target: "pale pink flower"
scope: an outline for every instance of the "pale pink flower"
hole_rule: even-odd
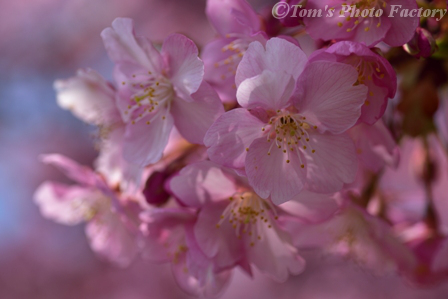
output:
[[[349,40],[363,43],[368,46],[373,46],[382,41],[393,47],[397,46],[401,46],[407,42],[412,38],[420,20],[417,16],[411,17],[400,17],[400,12],[404,10],[410,10],[419,8],[415,0],[375,0],[371,1],[359,0],[346,1],[342,0],[308,0],[306,8],[309,10],[321,9],[322,13],[321,17],[308,16],[304,18],[307,32],[315,39],[330,40]],[[372,8],[374,12],[382,10],[383,14],[379,17],[371,16],[363,17],[361,14],[363,10],[368,10],[369,15]],[[356,14],[351,17],[352,11],[346,12],[342,11],[343,5],[346,5],[344,11],[350,6],[359,9],[360,13]],[[389,17],[392,5],[400,5],[398,12],[394,12],[394,17]],[[334,8],[333,16],[328,16],[328,12],[330,8]],[[345,17],[340,17],[342,13]]]
[[[98,146],[99,150],[99,156],[95,162],[96,168],[107,180],[112,185],[120,185],[122,190],[130,190],[134,187],[139,185],[141,171],[141,167],[128,163],[123,157],[123,143],[125,127],[115,102],[116,91],[114,87],[95,71],[88,69],[86,70],[80,69],[74,77],[68,79],[55,81],[54,86],[57,93],[57,100],[58,104],[61,108],[69,110],[78,118],[87,123],[98,127],[99,142]]]
[[[156,50],[148,39],[134,35],[132,19],[118,18],[112,23],[112,28],[105,29],[101,34],[110,58],[115,64],[114,76],[118,86],[117,105],[126,124],[126,129],[124,143],[124,156],[129,161],[142,166],[157,162],[161,157],[174,124],[184,138],[193,143],[201,144],[206,130],[223,111],[222,105],[215,91],[207,83],[202,82],[204,70],[203,62],[198,58],[198,49],[192,41],[180,34],[173,34],[166,38],[160,52]]]
[[[394,98],[397,87],[397,81],[394,69],[387,60],[376,53],[371,49],[360,43],[346,41],[336,43],[325,50],[316,51],[309,58],[310,61],[318,61],[320,60],[341,62],[354,66],[358,72],[358,77],[357,84],[362,84],[368,87],[368,95],[362,107],[360,120],[368,124],[372,124],[379,120],[383,115],[385,111],[388,102],[388,98]]]
[[[167,262],[171,263],[172,271],[177,282],[182,289],[188,293],[196,296],[201,295],[207,297],[214,297],[220,294],[228,284],[231,272],[228,270],[218,270],[213,260],[204,255],[198,245],[194,235],[193,229],[196,219],[196,215],[189,210],[172,208],[165,208],[163,209],[155,209],[143,212],[140,217],[143,222],[141,229],[145,237],[146,248],[144,252],[144,257],[153,262]]]
[[[427,200],[424,182],[422,178],[426,157],[423,140],[406,137],[401,140],[400,149],[400,162],[396,169],[390,168],[386,168],[379,180],[377,195],[381,201],[385,206],[385,214],[392,223],[415,223],[423,219],[425,215],[427,206]]]
[[[396,143],[389,130],[381,119],[373,125],[369,125],[362,123],[357,124],[347,132],[355,143],[356,153],[359,162],[356,178],[354,182],[345,185],[345,189],[351,193],[360,196],[365,196],[361,193],[375,180],[375,176],[379,175],[385,168],[389,167],[396,169],[400,159],[400,152],[399,147]]]
[[[219,35],[219,37],[205,45],[200,56],[204,60],[205,70],[205,75],[204,79],[212,85],[217,91],[223,101],[234,101],[236,93],[235,78],[237,67],[249,45],[253,41],[258,41],[264,44],[267,40],[267,35],[262,30],[261,20],[249,4],[244,0],[208,0],[206,10],[207,17]]]
[[[56,222],[67,225],[75,225],[86,222],[86,234],[93,251],[103,258],[120,266],[128,266],[139,251],[139,239],[138,228],[135,223],[139,209],[135,203],[123,199],[110,188],[99,175],[95,173],[89,168],[82,166],[63,156],[53,154],[43,156],[43,162],[56,166],[78,184],[71,186],[54,182],[45,182],[39,186],[34,195],[34,202],[38,205],[43,216]]]
[[[239,66],[236,78],[238,86],[237,99],[242,108],[231,110],[220,117],[209,129],[204,139],[211,160],[225,166],[234,168],[245,172],[256,193],[262,198],[271,198],[274,203],[281,204],[298,195],[303,188],[317,192],[328,193],[340,190],[344,183],[349,183],[354,180],[357,168],[357,160],[353,142],[345,132],[356,123],[361,113],[361,107],[366,96],[367,87],[361,85],[355,86],[358,75],[353,67],[342,63],[318,61],[307,64],[307,58],[299,47],[283,39],[273,38],[267,42],[266,47],[257,42],[252,43]]]
[[[343,256],[351,258],[361,266],[370,269],[379,274],[384,274],[392,272],[408,272],[413,270],[417,264],[415,257],[409,248],[400,241],[398,237],[394,234],[390,226],[382,220],[367,213],[362,209],[349,203],[344,203],[339,212],[333,217],[323,223],[315,224],[299,225],[295,228],[294,243],[298,248],[306,248],[311,249],[322,248],[324,252]]]
[[[290,274],[295,275],[301,273],[304,268],[304,261],[291,243],[291,236],[285,229],[291,221],[305,223],[327,220],[337,209],[335,202],[329,199],[316,197],[308,198],[307,196],[295,198],[294,204],[288,203],[287,209],[291,209],[294,213],[289,213],[281,207],[274,206],[269,199],[263,199],[257,195],[249,185],[246,179],[237,175],[230,169],[221,167],[211,161],[204,161],[187,166],[176,176],[170,182],[170,188],[175,196],[187,207],[200,209],[194,231],[199,246],[208,257],[213,259],[219,268],[226,269],[230,267],[239,266],[251,276],[253,266],[276,281],[285,281]]]
[[[359,123],[348,131],[355,144],[356,149],[356,153],[360,161],[359,165],[362,169],[377,173],[382,170],[385,166],[389,166],[395,168],[398,166],[400,154],[399,148],[389,130],[381,119],[373,125],[367,125],[363,123]]]

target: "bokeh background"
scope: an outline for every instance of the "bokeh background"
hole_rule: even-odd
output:
[[[174,32],[184,33],[200,46],[215,36],[204,14],[205,0],[13,0],[0,0],[0,299],[105,298],[135,299],[144,298],[190,298],[178,289],[167,266],[150,264],[139,259],[129,269],[117,269],[97,259],[88,246],[82,226],[68,227],[55,224],[41,217],[32,200],[33,191],[44,180],[66,180],[55,170],[38,162],[38,156],[43,153],[61,153],[89,166],[97,155],[93,146],[92,128],[75,119],[70,113],[57,107],[53,87],[54,79],[71,77],[79,67],[92,67],[107,78],[111,78],[112,63],[107,58],[100,36],[101,30],[109,26],[116,16],[131,17],[135,20],[137,32],[160,42],[168,34]],[[412,286],[398,276],[377,276],[346,260],[311,253],[304,253],[309,266],[303,275],[291,278],[286,284],[277,284],[256,273],[254,281],[236,271],[229,289],[221,298],[435,298],[448,298],[448,284],[431,286],[423,289]],[[258,10],[271,1],[255,1],[250,1]]]

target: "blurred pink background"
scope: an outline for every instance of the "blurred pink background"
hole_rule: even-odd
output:
[[[120,16],[134,18],[137,32],[160,42],[171,32],[183,32],[200,46],[213,37],[214,33],[204,16],[205,0],[131,0],[127,1],[109,0],[16,0],[12,1],[0,0],[0,242],[0,299],[41,298],[190,298],[177,288],[168,267],[150,264],[139,259],[128,269],[117,269],[97,259],[89,249],[82,226],[68,227],[55,224],[41,217],[32,200],[32,192],[43,181],[49,179],[64,181],[56,170],[38,163],[38,154],[58,152],[90,166],[96,154],[92,144],[92,128],[81,123],[68,112],[57,107],[52,86],[54,79],[71,77],[79,67],[92,67],[110,80],[112,64],[106,56],[100,36],[101,30],[109,26],[114,18]],[[305,273],[283,284],[277,284],[257,274],[254,281],[236,272],[229,289],[221,298],[448,298],[448,284],[418,290],[397,277],[378,277],[345,260],[305,252],[309,264]],[[249,1],[257,8],[274,1]]]

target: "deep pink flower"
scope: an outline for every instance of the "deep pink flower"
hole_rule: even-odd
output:
[[[346,1],[342,0],[308,0],[306,9],[321,9],[322,13],[322,17],[316,17],[308,16],[304,18],[307,32],[315,39],[330,40],[349,40],[363,43],[368,46],[373,46],[382,41],[393,47],[397,46],[401,46],[407,42],[412,38],[419,23],[419,17],[400,17],[400,12],[406,9],[410,10],[419,8],[415,0],[375,0],[371,1],[359,0]],[[363,17],[359,14],[354,14],[351,18],[352,10],[343,14],[342,9],[345,4],[344,12],[346,7],[355,5],[360,11],[373,9],[373,12],[382,10],[383,14],[379,17]],[[392,5],[400,5],[398,12],[393,13],[394,17],[389,17]],[[328,12],[329,8],[334,8],[333,16],[328,16]]]
[[[140,217],[143,222],[141,228],[145,236],[146,249],[144,252],[144,257],[153,262],[170,262],[175,279],[181,288],[188,293],[195,296],[202,295],[206,297],[214,297],[223,291],[228,284],[231,272],[225,269],[218,272],[213,260],[204,255],[198,245],[193,232],[193,227],[196,220],[196,215],[190,211],[186,210],[171,208],[164,209],[155,209],[143,212]]]
[[[95,71],[88,69],[86,70],[80,69],[74,77],[68,79],[55,81],[54,87],[57,93],[57,101],[60,107],[71,111],[76,117],[89,124],[97,126],[99,130],[99,156],[95,162],[96,170],[102,173],[111,185],[120,185],[121,190],[129,190],[139,186],[141,171],[141,167],[127,162],[123,157],[123,144],[125,129],[125,125],[122,120],[118,109],[115,102],[116,91],[114,87]]]
[[[448,275],[448,239],[440,236],[432,236],[430,229],[421,236],[426,238],[423,240],[418,240],[413,242],[409,245],[412,249],[418,261],[418,265],[410,272],[405,274],[411,279],[411,281],[421,286],[433,285],[447,279]],[[421,223],[419,224],[422,226],[425,224]]]
[[[188,141],[200,144],[207,129],[223,111],[222,105],[215,91],[207,83],[202,82],[204,71],[203,63],[198,57],[198,49],[192,41],[180,34],[173,34],[166,38],[160,52],[156,50],[148,39],[134,35],[132,19],[118,18],[112,24],[112,28],[105,29],[101,34],[106,48],[111,59],[115,64],[114,76],[118,86],[117,103],[126,126],[124,145],[124,156],[129,161],[142,166],[157,162],[161,157],[168,140],[169,135],[174,125]]]
[[[59,168],[71,179],[76,181],[77,185],[70,186],[54,182],[45,182],[39,186],[34,195],[34,201],[38,205],[43,216],[61,224],[74,225],[85,222],[87,223],[85,230],[92,250],[102,257],[120,266],[128,266],[139,251],[139,241],[138,228],[133,221],[137,220],[138,206],[134,203],[121,198],[105,183],[101,177],[88,168],[79,165],[75,162],[62,156],[53,154],[44,156],[43,161]],[[133,218],[128,218],[134,214]]]
[[[359,76],[353,67],[336,62],[327,62],[319,61],[307,64],[307,58],[300,48],[284,39],[274,38],[267,42],[266,47],[257,42],[252,43],[239,66],[236,78],[238,86],[237,99],[242,108],[231,110],[220,117],[209,129],[204,140],[206,146],[210,147],[208,151],[210,159],[222,165],[245,171],[250,183],[258,195],[263,198],[271,197],[272,201],[277,204],[283,203],[298,195],[303,188],[317,192],[328,193],[340,190],[344,183],[353,182],[356,173],[357,161],[353,141],[344,132],[356,123],[361,113],[361,107],[366,96],[367,88],[361,85],[353,86]]]
[[[204,79],[212,85],[218,92],[222,100],[227,101],[234,101],[236,92],[235,79],[235,75],[237,67],[249,45],[253,41],[258,41],[264,44],[267,40],[267,36],[262,30],[261,20],[249,4],[244,0],[207,0],[206,13],[210,22],[219,34],[218,38],[206,44],[201,53],[201,57],[204,61],[205,69],[205,75]]]
[[[231,170],[208,161],[204,161],[187,166],[176,176],[170,181],[170,188],[176,197],[188,207],[200,209],[194,232],[199,246],[208,257],[214,259],[218,267],[225,269],[238,265],[251,276],[251,266],[255,266],[262,272],[277,281],[285,281],[290,274],[298,274],[302,272],[304,267],[304,261],[300,256],[296,248],[291,245],[291,236],[285,229],[290,221],[298,221],[302,223],[321,221],[331,216],[337,208],[336,203],[330,199],[315,197],[298,197],[286,207],[294,213],[289,213],[281,207],[274,206],[269,199],[263,199],[258,196],[249,185],[246,179],[237,175]]]
[[[362,84],[368,87],[368,95],[362,108],[360,120],[368,124],[372,124],[381,118],[385,111],[388,102],[388,98],[394,98],[397,87],[397,81],[395,71],[387,60],[376,53],[364,45],[356,42],[345,41],[336,43],[327,49],[315,52],[309,57],[310,61],[318,61],[320,60],[341,62],[351,65],[357,69],[358,73],[358,79],[357,84]]]

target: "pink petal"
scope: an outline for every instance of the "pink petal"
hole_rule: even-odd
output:
[[[206,204],[200,211],[194,230],[195,236],[199,246],[208,258],[213,258],[218,268],[226,268],[234,265],[241,259],[243,254],[242,245],[237,238],[235,230],[228,221],[223,221],[218,228],[217,225],[221,220],[220,216],[228,204],[227,200],[214,203]]]
[[[309,148],[316,150],[313,154],[310,150],[303,151],[306,158],[307,164],[306,189],[310,191],[321,193],[329,193],[341,190],[344,183],[350,183],[354,181],[357,170],[357,160],[355,152],[355,148],[353,142],[347,134],[334,135],[314,133],[310,132]]]
[[[132,64],[144,67],[145,69],[154,73],[161,73],[162,60],[158,52],[147,39],[135,36],[133,21],[128,18],[116,18],[112,24],[112,28],[105,28],[101,34],[108,54],[112,61],[118,64]]]
[[[317,9],[321,9],[323,13],[323,17],[305,17],[303,21],[306,27],[306,31],[313,39],[318,40],[320,39],[325,40],[330,40],[334,39],[341,40],[351,40],[354,32],[347,32],[347,29],[352,27],[353,22],[343,22],[344,18],[339,18],[341,7],[338,0],[335,4],[335,2],[327,0],[314,0],[308,2],[306,6],[307,10]],[[325,5],[336,8],[334,12],[333,17],[325,17]],[[344,25],[342,27],[338,27],[338,23],[342,23]]]
[[[378,18],[374,17],[372,18],[367,18],[363,21],[367,23],[367,24],[360,23],[354,31],[354,34],[352,40],[362,43],[369,47],[375,46],[379,42],[383,40],[386,36],[391,27],[391,22],[390,18],[386,17]],[[380,27],[377,27],[377,25],[380,21]],[[366,28],[369,28],[367,32]]]
[[[386,203],[388,207],[387,210],[388,218],[395,223],[406,221],[414,222],[422,220],[426,212],[427,203],[427,199],[425,188],[423,183],[418,176],[417,169],[422,169],[425,157],[425,152],[422,140],[406,137],[401,140],[400,151],[400,162],[397,168],[385,168],[384,172],[379,182],[379,188],[384,197]]]
[[[94,218],[86,227],[86,233],[93,251],[110,261],[122,267],[128,266],[133,261],[139,250],[137,244],[137,240],[135,235],[129,231],[124,222],[120,219],[118,214],[114,214],[110,209],[98,214]]]
[[[203,82],[200,87],[199,90],[192,95],[194,102],[187,102],[180,98],[176,98],[172,103],[171,112],[173,116],[176,127],[183,137],[192,143],[203,144],[203,140],[206,133],[209,128],[224,111],[223,105],[218,96],[211,86],[207,83]]]
[[[363,165],[370,170],[377,173],[380,170],[386,165],[393,167],[397,166],[399,159],[399,150],[390,132],[381,119],[372,126],[360,123],[348,131],[353,140],[354,140],[358,157]]]
[[[289,274],[296,275],[302,273],[305,268],[305,260],[298,254],[298,250],[288,242],[289,236],[284,232],[280,231],[278,227],[274,224],[273,228],[269,228],[264,227],[263,238],[256,241],[254,246],[249,246],[250,239],[246,238],[247,253],[249,262],[254,264],[260,271],[278,282],[285,282],[288,278]]]
[[[80,165],[76,162],[64,156],[57,154],[47,154],[41,156],[42,162],[57,167],[61,171],[69,178],[81,184],[89,186],[103,186],[104,184],[100,178],[89,168],[85,166]]]
[[[368,87],[369,91],[365,104],[362,107],[360,120],[368,124],[372,125],[377,122],[381,118],[384,113],[386,109],[387,103],[387,99],[389,91],[388,89],[380,86],[377,86],[371,81],[368,80],[363,83]]]
[[[335,134],[344,132],[355,124],[361,113],[361,107],[366,98],[367,91],[367,87],[362,85],[352,86],[357,80],[358,74],[352,66],[334,62],[326,62],[318,61],[308,64],[303,74],[299,79],[298,86],[300,90],[295,105],[299,110],[313,125],[317,125],[320,131],[327,130]]]
[[[384,76],[380,79],[376,76],[373,76],[373,82],[376,86],[388,88],[388,97],[394,98],[397,86],[396,72],[388,61],[388,60],[376,53],[366,46],[358,42],[346,41],[342,41],[334,44],[324,51],[317,51],[310,57],[310,61],[320,60],[340,62],[344,62],[348,58],[349,60],[351,55],[355,55],[368,62],[376,62],[380,71]],[[327,55],[330,53],[337,55]]]
[[[161,159],[163,151],[167,145],[170,133],[173,126],[173,118],[169,112],[165,109],[162,109],[154,114],[149,114],[134,124],[130,123],[129,122],[126,128],[124,148],[124,156],[126,160],[133,164],[144,166],[158,161]],[[150,124],[146,123],[150,120]]]
[[[295,79],[290,75],[283,71],[272,72],[265,69],[260,75],[247,79],[240,84],[237,91],[237,98],[238,102],[242,107],[249,108],[255,108],[260,107],[267,110],[271,109],[274,110],[285,108],[288,104],[290,98],[295,88]]]
[[[123,158],[123,143],[125,131],[125,126],[120,126],[115,128],[106,136],[108,137],[102,140],[100,146],[101,146],[99,155],[95,162],[95,169],[105,177],[109,185],[120,185],[122,192],[130,191],[134,186],[140,186],[142,167],[128,162]]]
[[[235,193],[237,192],[235,180],[228,171],[224,170],[218,165],[209,161],[203,161],[189,165],[182,169],[179,174],[172,178],[170,182],[170,187],[173,193],[185,204],[190,207],[194,207],[199,208],[206,203],[213,201],[217,201],[227,199]]]
[[[235,59],[231,59],[229,63],[222,63],[231,57],[237,55],[234,51],[226,50],[226,47],[236,38],[218,38],[207,43],[201,50],[201,57],[204,63],[205,70],[204,79],[206,81],[216,90],[220,97],[224,102],[233,101],[235,100],[236,87],[235,84],[235,73],[240,60]]]
[[[115,92],[111,85],[95,71],[88,69],[87,70],[79,69],[75,77],[70,78],[66,80],[55,80],[54,87],[57,93],[57,101],[59,106],[64,109],[69,110],[77,117],[87,123],[97,125],[108,125],[121,121],[120,115],[115,103]]]
[[[246,159],[246,172],[251,185],[259,196],[266,199],[270,196],[272,201],[276,204],[280,204],[290,200],[302,190],[305,180],[306,175],[305,168],[300,168],[304,158],[299,159],[298,153],[295,151],[288,154],[285,153],[275,145],[275,141],[268,142],[265,137],[256,139],[250,146]],[[286,163],[289,158],[290,163]]]
[[[84,188],[77,186],[69,186],[53,182],[45,182],[36,189],[33,198],[34,202],[38,205],[41,213],[44,217],[52,220],[58,223],[68,225],[75,225],[81,223],[90,219],[93,209],[92,209],[98,199],[103,195],[96,190],[89,188]]]
[[[246,150],[250,145],[254,139],[262,136],[262,129],[266,124],[245,109],[237,108],[223,114],[210,128],[207,132],[204,139],[204,144],[209,148],[207,152],[211,160],[224,166],[235,168],[243,168],[245,159],[247,152]]]
[[[238,86],[245,80],[261,74],[264,70],[279,71],[283,71],[292,76],[296,80],[302,72],[307,62],[306,54],[296,45],[282,38],[272,38],[266,42],[266,48],[259,42],[252,42],[243,57],[238,67],[235,79],[236,85]]]
[[[334,194],[326,194],[314,193],[306,190],[302,190],[299,195],[298,195],[291,200],[280,205],[280,207],[288,213],[311,222],[318,222],[326,220],[333,216],[339,208],[338,204],[334,197]]]
[[[387,4],[387,9],[385,9],[385,14],[389,15],[389,11],[392,5],[400,5],[400,8],[398,9],[398,13],[395,13],[395,17],[388,18],[391,23],[391,26],[384,39],[384,42],[393,47],[401,46],[409,41],[413,36],[418,25],[420,21],[418,17],[400,17],[396,15],[400,12],[406,9],[410,10],[419,8],[415,0],[390,0]]]
[[[231,33],[240,33],[249,34],[260,29],[260,20],[250,5],[244,0],[207,0],[206,13],[209,20],[214,27],[221,36]]]
[[[217,272],[213,260],[206,257],[198,245],[194,235],[194,229],[189,225],[186,229],[186,242],[188,249],[186,256],[186,265],[188,269],[188,273],[196,278],[197,278],[199,290],[201,294],[208,298],[217,296],[227,287],[232,272],[231,269]],[[181,270],[185,273],[184,269]]]
[[[152,262],[168,262],[172,261],[173,256],[169,254],[178,250],[178,245],[185,245],[185,228],[194,223],[196,217],[189,211],[185,209],[164,208],[162,209],[155,209],[143,211],[139,216],[142,222],[141,229],[145,238],[145,251],[142,253],[144,258]]]
[[[203,63],[198,56],[198,50],[193,41],[180,34],[172,34],[166,38],[163,44],[161,52],[168,66],[168,76],[176,89],[180,90],[183,93],[190,95],[198,90],[204,75],[204,67]]]

